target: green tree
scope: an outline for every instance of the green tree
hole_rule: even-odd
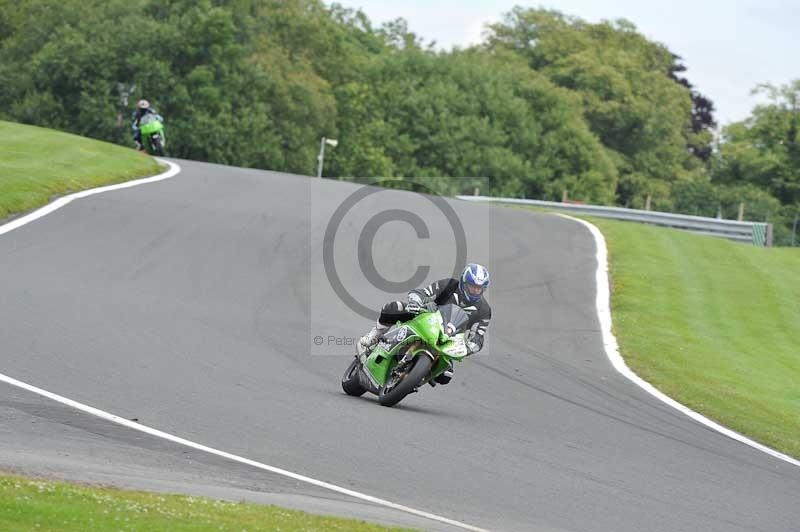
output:
[[[668,190],[670,182],[695,178],[702,164],[686,150],[690,142],[692,114],[692,99],[690,91],[670,77],[674,70],[674,55],[661,45],[649,41],[636,31],[635,26],[624,20],[594,24],[553,11],[517,8],[507,14],[503,22],[490,26],[488,48],[510,50],[524,57],[532,69],[541,72],[557,85],[577,93],[581,98],[583,115],[594,133],[610,153],[619,171],[617,198],[623,204],[639,206],[654,189]]]
[[[755,107],[750,117],[743,121],[729,125],[724,130],[713,170],[714,182],[729,184],[750,183],[770,192],[784,204],[800,204],[800,79],[783,86],[761,85],[754,92],[765,94],[769,102]]]
[[[340,139],[326,160],[326,174],[345,179],[364,177],[428,177],[449,193],[470,191],[477,178],[490,180],[482,192],[558,200],[565,189],[573,199],[641,207],[650,195],[655,209],[699,209],[691,193],[710,184],[705,165],[713,105],[692,90],[677,56],[641,35],[631,23],[622,20],[593,24],[553,11],[516,8],[489,30],[486,44],[469,49],[439,52],[419,38],[401,18],[375,28],[362,12],[313,0],[30,0],[23,3],[0,0],[0,117],[52,127],[131,145],[129,119],[135,100],[147,97],[166,118],[169,153],[180,157],[308,174],[314,173],[320,136]],[[750,184],[773,193],[788,206],[797,203],[797,133],[796,90],[767,89],[774,103],[757,109],[750,123],[730,126],[713,162],[712,201],[720,202],[722,187]],[[120,98],[120,90],[136,86],[128,101]]]

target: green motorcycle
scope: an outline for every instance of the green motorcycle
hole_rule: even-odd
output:
[[[141,134],[142,144],[148,152],[152,155],[164,156],[166,141],[163,122],[159,116],[155,114],[149,113],[141,117],[139,124],[139,129]]]
[[[417,391],[421,386],[442,374],[453,360],[462,361],[468,354],[463,328],[469,321],[467,313],[457,305],[450,304],[440,307],[436,312],[425,312],[404,323],[399,322],[383,335],[383,339],[369,352],[357,355],[347,368],[342,379],[342,389],[350,396],[360,396],[368,391],[378,396],[379,404],[393,407],[409,394]]]

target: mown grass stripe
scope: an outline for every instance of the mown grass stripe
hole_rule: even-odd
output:
[[[721,424],[791,456],[800,457],[800,359],[797,347],[800,342],[800,250],[785,248],[762,248],[668,229],[610,220],[592,219],[604,234],[609,248],[614,332],[627,363],[634,372],[677,401]]]
[[[46,204],[57,196],[105,185],[113,184],[159,173],[161,169],[157,161],[137,151],[108,143],[38,127],[0,121],[0,190],[0,221],[11,216],[31,210]]]

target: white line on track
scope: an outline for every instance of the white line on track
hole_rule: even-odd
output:
[[[179,173],[181,169],[178,164],[163,160],[156,159],[169,166],[169,170],[160,174],[151,177],[129,181],[123,183],[95,188],[75,193],[59,198],[45,206],[26,215],[0,226],[0,235],[4,234],[45,216],[61,208],[70,203],[74,200],[102,193],[136,186],[156,182],[170,178]]]
[[[273,473],[371,503],[473,532],[489,532],[484,529],[434,514],[395,503],[292,472],[207,446],[158,430],[70,399],[15,379],[0,373],[0,381],[42,396],[89,414],[156,437]],[[170,167],[168,171],[156,176],[88,190],[62,197],[44,207],[4,225],[0,226],[0,236],[42,217],[68,204],[73,200],[105,192],[156,182],[172,177],[180,172],[180,166],[175,163],[158,159]]]
[[[786,462],[800,467],[800,461],[752,440],[703,416],[666,395],[634,373],[625,363],[620,353],[617,341],[612,331],[612,323],[610,305],[610,291],[608,279],[608,255],[605,240],[599,229],[594,225],[586,221],[564,214],[556,213],[557,215],[580,223],[587,227],[593,236],[595,241],[597,250],[596,255],[597,264],[596,277],[597,294],[596,301],[597,312],[601,326],[604,346],[606,354],[613,366],[619,373],[656,398],[702,424],[731,438]]]
[[[0,381],[48,398],[68,406],[92,415],[144,433],[195,449],[303,482],[378,505],[446,524],[459,528],[476,532],[489,532],[483,529],[441,516],[398,504],[295,473],[197,443],[141,424],[67,398],[20,381],[0,373]]]

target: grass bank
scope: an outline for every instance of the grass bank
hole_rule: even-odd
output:
[[[0,476],[0,530],[16,530],[103,531],[134,530],[149,531],[158,530],[181,531],[230,530],[299,532],[324,530],[328,531],[371,532],[386,530],[396,530],[347,519],[315,516],[301,512],[272,506],[219,501],[206,498],[87,487],[72,484],[11,476]]]
[[[761,248],[659,227],[600,219],[590,219],[604,234],[608,245],[611,277],[613,326],[626,362],[639,375],[676,400],[736,431],[792,456],[800,457],[800,290],[800,250],[788,248]]]
[[[28,211],[48,203],[53,197],[103,185],[112,184],[159,173],[161,167],[154,159],[134,150],[108,143],[38,127],[0,121],[0,214],[0,221],[14,215]]]

